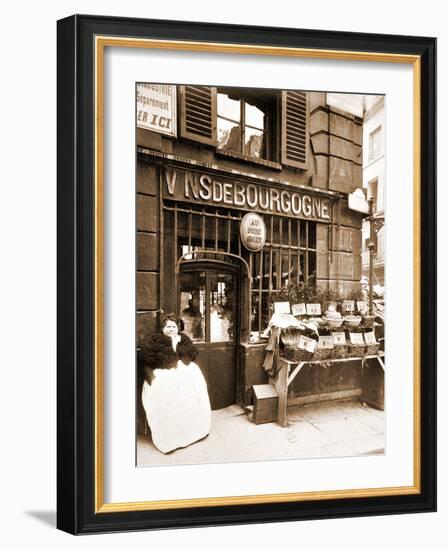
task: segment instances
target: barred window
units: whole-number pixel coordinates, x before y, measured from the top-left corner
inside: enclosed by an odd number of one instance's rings
[[[174,235],[172,257],[177,259],[189,252],[194,252],[196,259],[214,259],[216,253],[227,252],[243,258],[249,266],[251,281],[250,312],[250,330],[261,332],[266,328],[273,311],[273,303],[284,287],[294,283],[305,283],[315,281],[316,273],[316,223],[300,219],[262,214],[267,230],[266,244],[260,252],[255,253],[247,251],[242,245],[239,233],[241,220],[245,212],[208,206],[186,205],[168,201],[165,204],[165,235]]]
[[[283,288],[294,283],[308,283],[316,279],[316,223],[303,220],[263,215],[267,230],[267,240],[264,248],[260,252],[251,254],[250,262],[252,277],[251,324],[251,330],[261,332],[266,328],[273,311],[273,303],[277,296],[281,293]]]

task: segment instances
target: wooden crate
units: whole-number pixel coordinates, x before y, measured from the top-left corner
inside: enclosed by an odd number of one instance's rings
[[[252,386],[253,392],[253,402],[254,406],[253,413],[253,423],[258,424],[276,421],[278,412],[278,401],[279,399],[278,394],[274,386],[270,384],[261,384]]]

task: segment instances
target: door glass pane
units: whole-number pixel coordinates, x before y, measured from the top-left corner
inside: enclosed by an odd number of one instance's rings
[[[213,272],[209,272],[210,282],[210,342],[228,342],[234,340],[234,279],[232,275],[223,273]]]
[[[206,276],[205,272],[198,272],[186,272],[181,275],[180,284],[180,290],[181,318],[184,323],[184,331],[194,342],[205,342],[206,296]]]

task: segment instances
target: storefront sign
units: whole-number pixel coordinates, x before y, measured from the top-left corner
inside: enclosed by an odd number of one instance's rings
[[[137,98],[136,102],[137,108],[137,127],[154,131],[163,134],[176,137],[176,86],[155,84],[145,84],[141,83],[137,85]]]
[[[328,223],[330,222],[330,199],[328,198],[289,189],[246,182],[228,178],[217,177],[202,173],[165,168],[163,180],[163,198],[185,202],[213,205],[270,214],[289,216]]]
[[[266,227],[262,217],[255,213],[248,213],[242,218],[240,226],[240,234],[243,245],[251,252],[257,252],[262,249],[266,241]],[[289,311],[289,302],[287,302],[288,306]]]

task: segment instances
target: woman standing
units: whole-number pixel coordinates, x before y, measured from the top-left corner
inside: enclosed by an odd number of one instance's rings
[[[142,400],[154,445],[164,453],[186,446],[205,437],[210,432],[211,412],[206,383],[201,371],[195,361],[198,353],[188,335],[179,331],[179,321],[173,313],[162,319],[162,332],[152,336],[147,345],[142,346],[139,358],[143,377]]]

